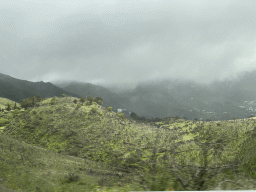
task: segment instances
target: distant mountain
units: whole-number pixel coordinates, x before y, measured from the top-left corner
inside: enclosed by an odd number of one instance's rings
[[[208,85],[201,85],[190,81],[174,80],[165,80],[157,82],[148,82],[138,85],[134,90],[120,91],[106,88],[88,83],[72,81],[58,82],[53,82],[53,84],[62,88],[67,91],[81,95],[91,95],[94,97],[101,96],[103,99],[103,106],[107,104],[113,107],[113,109],[125,109],[129,112],[135,112],[139,117],[154,118],[177,117],[191,119],[205,119],[217,120],[239,118],[245,118],[250,114],[237,106],[242,105],[245,100],[252,100],[256,94],[253,94],[256,90],[249,87],[253,88],[253,74],[250,79],[246,78],[246,83],[243,79],[231,81],[214,82]],[[245,83],[238,83],[242,80]]]
[[[112,107],[112,108],[116,110],[120,108],[122,109],[126,109],[127,112],[131,111],[134,107],[132,103],[125,96],[121,96],[117,94],[112,92],[105,88],[101,86],[90,84],[92,83],[88,83],[73,81],[56,81],[51,83],[71,93],[73,93],[81,95],[84,97],[91,95],[95,98],[97,97],[101,97],[103,98],[103,102],[102,106],[106,106],[107,105]]]
[[[164,118],[170,116],[191,119],[205,119],[218,120],[240,118],[245,118],[251,115],[252,111],[239,107],[244,105],[244,101],[256,101],[256,86],[254,85],[256,72],[253,72],[237,80],[230,81],[214,82],[206,86],[187,81],[160,81],[154,83],[150,82],[143,84],[139,84],[135,89],[120,92],[111,90],[102,86],[95,85],[88,83],[73,81],[68,81],[42,82],[31,82],[14,78],[0,73],[0,96],[9,99],[18,103],[22,100],[37,95],[41,95],[42,99],[56,96],[61,98],[63,94],[79,98],[88,96],[99,97],[103,97],[103,102],[102,106],[111,106],[115,112],[118,109],[127,109],[122,111],[126,116],[131,112],[135,112],[137,116],[149,118]],[[253,106],[247,106],[253,108]]]
[[[0,97],[7,98],[14,101],[18,103],[20,103],[20,101],[29,97],[32,97],[36,95],[40,95],[42,99],[43,98],[48,98],[56,96],[58,97],[62,97],[62,94],[66,94],[68,96],[76,97],[81,98],[81,96],[77,94],[66,91],[56,86],[49,82],[46,83],[41,81],[42,82],[31,82],[24,80],[17,79],[4,74],[0,73]]]

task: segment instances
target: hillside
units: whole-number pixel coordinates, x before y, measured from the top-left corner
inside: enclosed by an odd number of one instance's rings
[[[147,124],[140,124],[130,119],[126,119],[121,113],[115,113],[111,109],[92,103],[91,105],[83,104],[75,97],[56,98],[54,106],[50,104],[53,98],[49,98],[38,103],[38,107],[29,108],[26,110],[22,109],[18,113],[13,111],[0,113],[1,132],[0,136],[2,152],[0,156],[1,160],[0,167],[5,168],[1,173],[5,172],[12,177],[10,181],[5,173],[0,175],[1,184],[5,186],[11,184],[15,188],[19,187],[25,191],[58,191],[75,189],[75,191],[91,191],[97,187],[108,187],[119,191],[159,189],[165,190],[169,188],[177,190],[190,189],[177,183],[181,182],[174,178],[182,178],[175,172],[176,168],[169,165],[163,169],[165,158],[181,170],[184,169],[178,165],[183,163],[178,154],[185,150],[187,162],[197,167],[203,163],[193,157],[199,157],[194,151],[199,141],[203,143],[210,138],[211,142],[222,141],[217,138],[230,139],[220,151],[223,157],[227,158],[225,162],[236,162],[234,158],[245,159],[248,165],[248,154],[252,155],[252,151],[240,150],[240,146],[249,146],[253,145],[252,134],[254,121],[237,121],[233,123],[225,121],[218,124],[214,122],[203,122],[169,118],[164,122],[159,122],[160,128]],[[213,189],[228,176],[224,173],[216,172],[210,183],[200,186],[193,182],[189,185],[194,189]],[[256,186],[246,176],[244,169],[240,169],[237,178],[244,186],[239,189],[251,189]],[[161,178],[166,180],[166,184],[156,181],[154,185],[140,173],[146,174],[146,170],[151,167],[150,163],[154,163],[153,172],[147,172],[150,177],[156,174]],[[209,154],[209,166],[219,166],[224,163],[224,159],[219,159]],[[225,186],[229,189],[235,189],[236,185],[232,184]],[[187,174],[197,174],[193,167],[191,173],[184,170]],[[238,155],[229,155],[229,151]],[[144,179],[148,180],[144,185]],[[73,103],[76,98],[77,104]],[[30,171],[26,174],[24,170]],[[164,179],[167,173],[168,178]],[[127,187],[122,188],[123,184]]]
[[[83,97],[77,94],[71,93],[60,88],[56,86],[49,82],[46,83],[41,81],[42,82],[32,82],[24,80],[17,79],[7,75],[0,73],[0,97],[5,98],[7,98],[18,103],[22,100],[36,95],[40,95],[42,98],[46,98],[55,97],[53,96],[61,97],[62,94],[66,94],[67,96],[71,96],[80,98]]]

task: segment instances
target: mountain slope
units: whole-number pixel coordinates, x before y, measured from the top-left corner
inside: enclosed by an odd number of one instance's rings
[[[55,151],[56,152],[64,154],[77,156],[97,161],[102,158],[103,158],[104,154],[100,154],[97,152],[90,151],[90,145],[95,144],[95,137],[106,134],[103,144],[104,146],[97,146],[96,148],[103,148],[107,150],[106,145],[116,140],[112,137],[114,133],[123,135],[126,132],[124,127],[130,127],[131,125],[136,128],[139,133],[135,136],[138,137],[144,132],[141,124],[135,122],[122,117],[122,114],[116,113],[105,108],[95,103],[89,106],[78,102],[80,104],[74,104],[72,100],[79,98],[69,97],[56,98],[56,105],[50,105],[50,98],[38,103],[39,107],[31,108],[27,110],[22,110],[17,114],[16,114],[14,119],[5,126],[2,127],[2,133],[10,136],[21,142],[22,141],[34,145],[38,145],[46,149]],[[148,124],[148,129],[151,128],[152,130],[157,128]],[[97,145],[101,145],[98,139],[97,141]]]
[[[71,93],[60,88],[56,86],[49,82],[48,83],[40,82],[31,82],[24,80],[20,80],[0,73],[0,97],[7,98],[18,103],[20,103],[20,101],[29,97],[32,97],[36,95],[40,95],[42,99],[43,98],[47,98],[56,96],[61,98],[62,94],[66,94],[67,96],[71,96],[80,98],[83,97],[77,94]]]

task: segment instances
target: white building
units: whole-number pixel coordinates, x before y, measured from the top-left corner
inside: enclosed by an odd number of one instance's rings
[[[117,113],[118,112],[126,111],[126,109],[117,109]]]

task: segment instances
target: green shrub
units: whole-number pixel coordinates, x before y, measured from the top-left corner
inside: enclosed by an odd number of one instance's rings
[[[9,123],[11,120],[6,119],[2,118],[0,118],[0,126],[3,126]]]
[[[82,107],[82,105],[81,104],[77,104],[77,108],[76,106],[77,109]]]
[[[87,99],[91,104],[94,100],[95,102],[95,98],[94,98],[90,95],[88,99]]]
[[[90,106],[91,104],[88,100],[86,103],[86,106]]]
[[[17,109],[13,110],[12,113],[13,117],[15,117],[21,112]]]
[[[92,113],[94,113],[98,110],[94,107],[92,107],[91,110]]]
[[[56,98],[55,97],[51,99],[50,104],[51,105],[55,105],[56,103]]]
[[[97,104],[102,105],[103,103],[103,101],[102,100],[99,100],[98,99]]]
[[[80,97],[80,102],[84,103],[86,100],[83,96],[81,99]]]
[[[119,112],[116,114],[122,119],[124,119],[124,114]]]
[[[61,180],[62,184],[66,183],[77,182],[80,180],[79,177],[80,176],[74,173],[69,173],[66,177],[65,175],[65,179]]]
[[[251,158],[250,158],[248,162],[247,163],[240,166],[239,169],[246,173],[250,178],[255,179],[256,179],[256,158],[255,156]]]
[[[108,107],[108,111],[112,111],[112,107]]]

